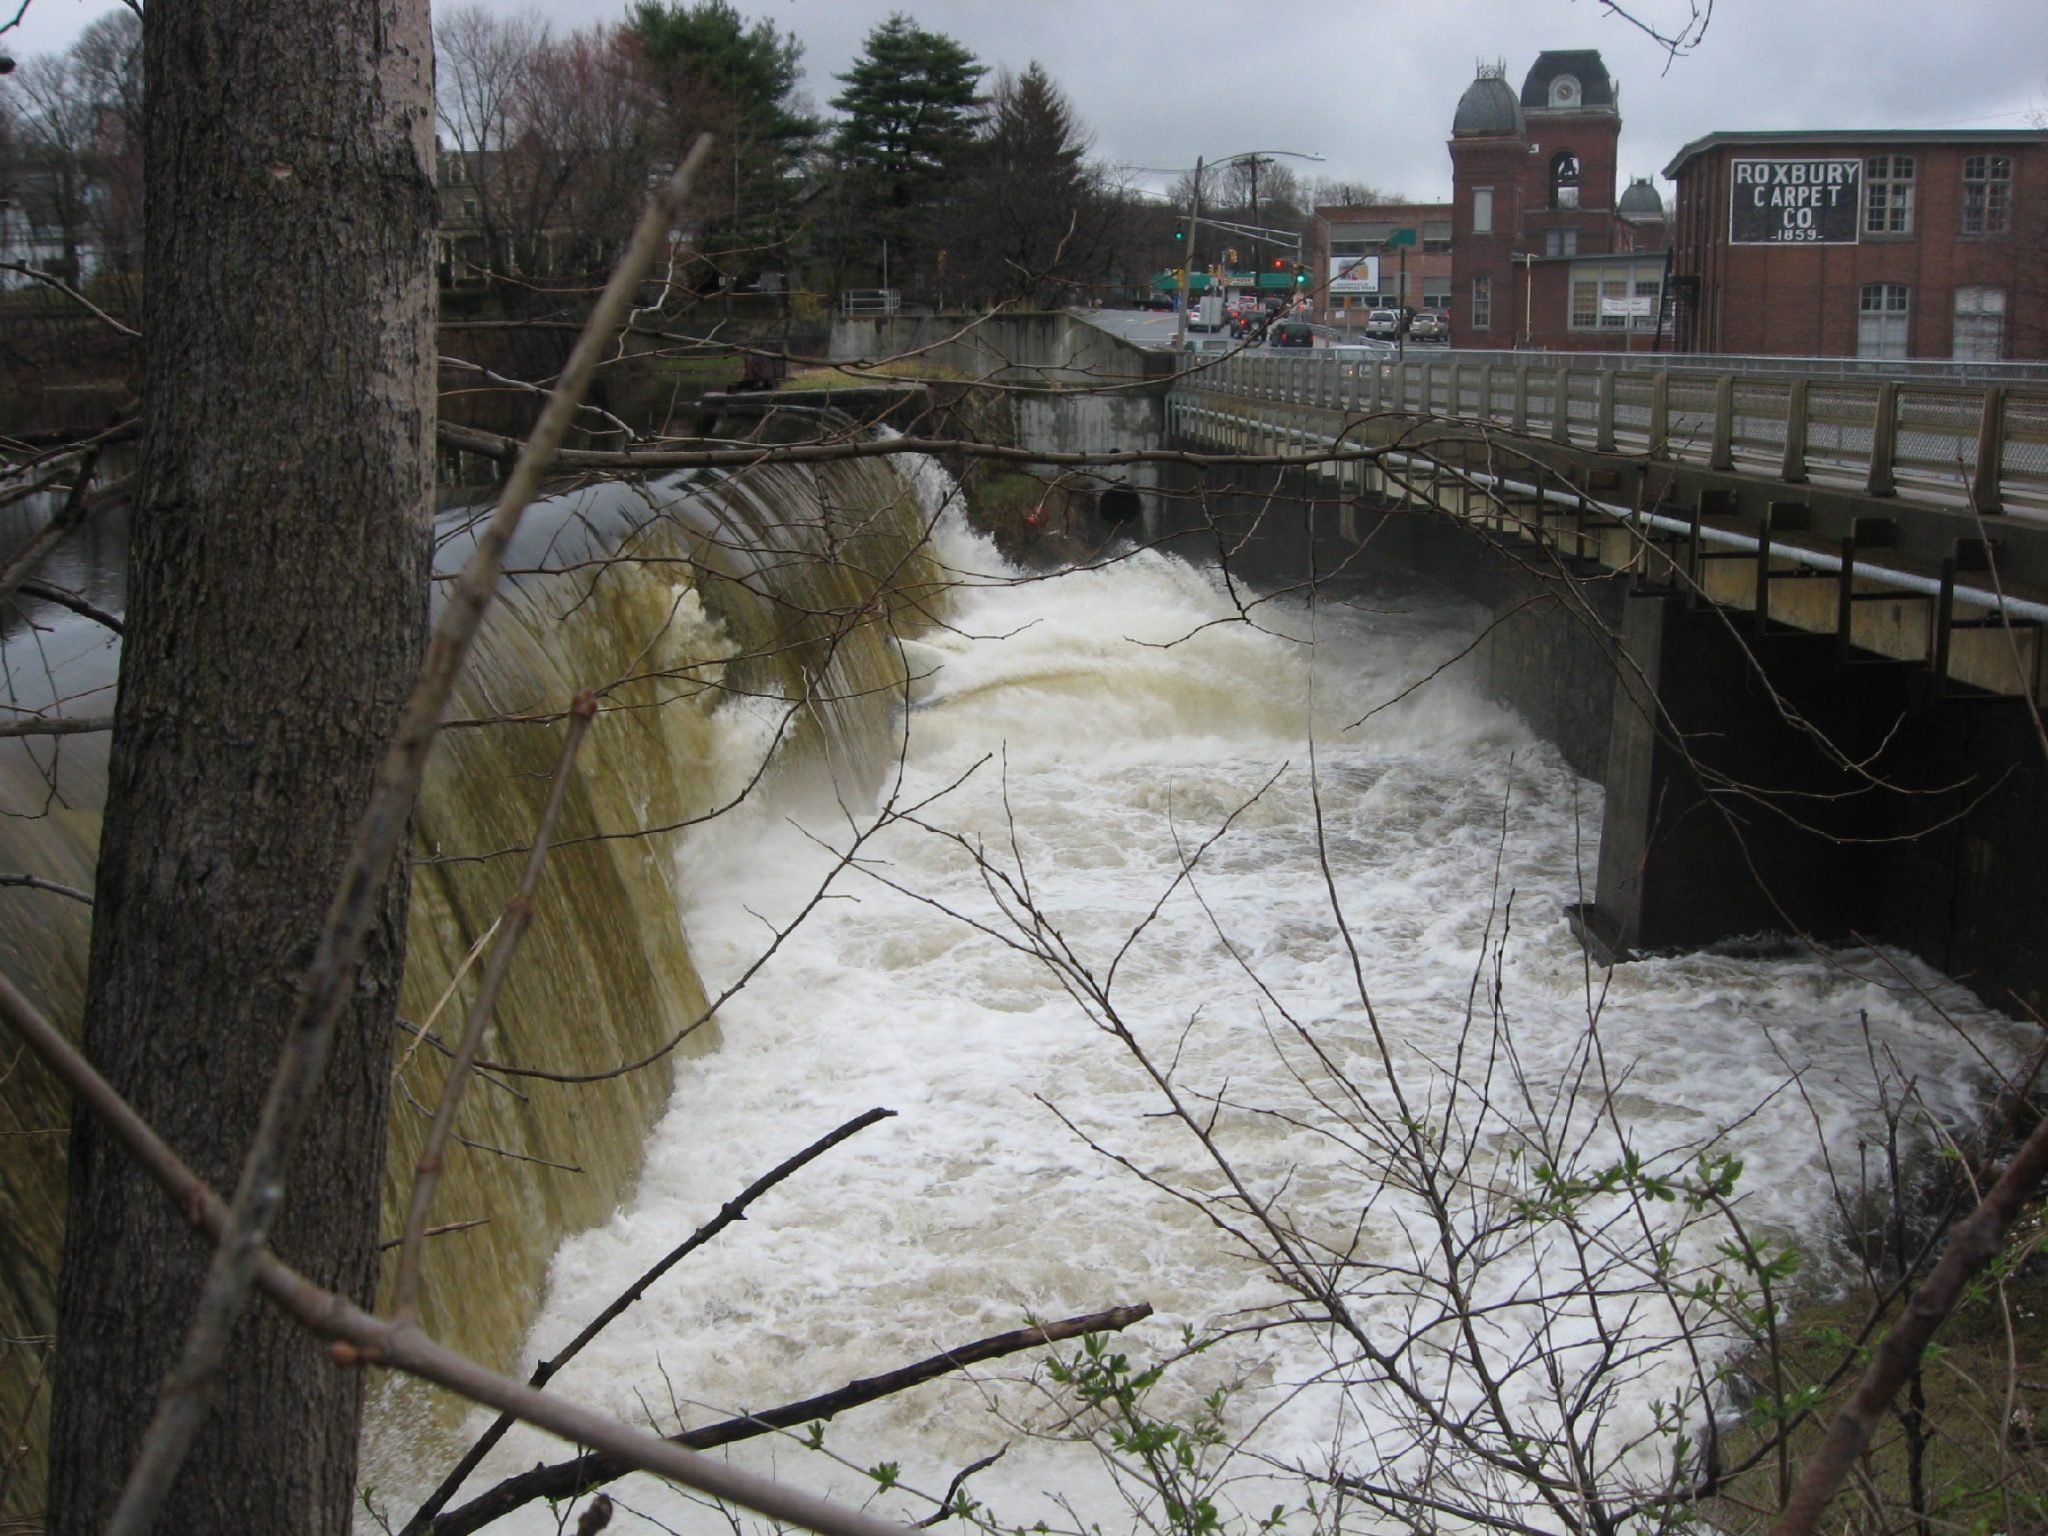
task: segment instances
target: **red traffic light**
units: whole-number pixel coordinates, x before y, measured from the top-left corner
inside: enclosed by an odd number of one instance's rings
[[[1285,270],[1286,264],[1284,259],[1275,257],[1271,262],[1271,269],[1276,272]]]

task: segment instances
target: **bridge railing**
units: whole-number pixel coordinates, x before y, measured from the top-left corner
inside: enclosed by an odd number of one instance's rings
[[[1873,495],[1913,492],[1965,498],[1980,513],[2003,513],[2015,499],[2048,510],[2048,385],[1995,376],[1991,381],[1953,382],[1941,375],[1860,375],[1696,370],[1616,356],[1612,367],[1587,367],[1583,359],[1454,353],[1399,361],[1358,357],[1337,349],[1277,355],[1246,350],[1201,372],[1197,385],[1248,398],[1362,413],[1390,412],[1485,421],[1594,451],[1628,451],[1802,482],[1816,474],[1853,479]]]

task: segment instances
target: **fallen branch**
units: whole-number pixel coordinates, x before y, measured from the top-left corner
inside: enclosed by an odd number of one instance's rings
[[[499,1375],[432,1340],[419,1329],[377,1317],[315,1283],[261,1246],[251,1256],[251,1283],[311,1332],[335,1341],[329,1355],[339,1367],[376,1364],[436,1383],[477,1403],[510,1412],[525,1422],[706,1494],[829,1536],[908,1536],[908,1529],[737,1468]],[[193,1172],[65,1036],[0,973],[0,1017],[70,1091],[79,1110],[96,1118],[120,1142],[190,1224],[218,1242],[230,1231],[230,1209],[213,1188]]]
[[[753,1201],[807,1164],[877,1121],[895,1116],[895,1111],[877,1107],[847,1122],[770,1170],[721,1207],[718,1214],[646,1271],[605,1308],[566,1347],[537,1365],[527,1384],[539,1389],[675,1264],[744,1216]],[[495,1446],[515,1420],[509,1415],[501,1415],[469,1449],[406,1524],[400,1536],[417,1536],[426,1530],[486,1454]]]
[[[1151,1305],[1140,1303],[994,1335],[881,1375],[853,1381],[834,1391],[759,1413],[727,1419],[670,1437],[672,1444],[700,1452],[757,1436],[828,1419],[843,1411],[890,1396],[977,1363],[1083,1335],[1125,1328],[1151,1315]],[[634,1464],[599,1450],[563,1462],[518,1474],[429,1525],[432,1536],[464,1536],[536,1499],[567,1499],[636,1470]]]

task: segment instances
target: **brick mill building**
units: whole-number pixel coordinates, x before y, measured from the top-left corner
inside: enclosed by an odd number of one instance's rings
[[[1675,337],[1680,351],[1901,359],[2000,360],[2048,356],[2048,130],[1717,132],[1684,146],[1663,173],[1675,181],[1672,277]]]

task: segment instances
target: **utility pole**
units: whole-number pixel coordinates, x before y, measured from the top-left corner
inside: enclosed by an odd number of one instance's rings
[[[1195,234],[1200,218],[1202,181],[1204,161],[1198,156],[1193,178],[1190,209],[1185,226],[1184,246],[1178,278],[1177,322],[1174,349],[1176,353],[1184,352],[1187,333],[1187,308],[1189,293],[1189,269],[1194,248]]]

